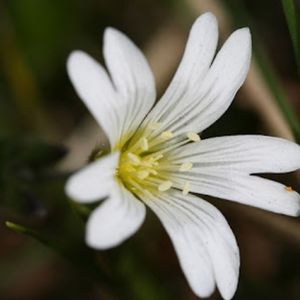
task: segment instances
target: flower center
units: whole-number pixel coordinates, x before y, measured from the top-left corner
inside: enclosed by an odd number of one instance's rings
[[[172,180],[172,174],[175,172],[186,172],[192,169],[193,165],[191,162],[186,162],[179,164],[174,164],[169,151],[190,142],[196,142],[200,140],[199,136],[195,133],[190,132],[186,134],[186,138],[175,140],[174,134],[170,131],[165,131],[154,134],[152,125],[141,132],[137,132],[135,136],[130,141],[128,146],[121,150],[119,165],[116,174],[117,176],[127,188],[135,194],[139,194],[148,191],[164,192],[170,189],[175,184]],[[189,183],[185,182],[181,188],[184,195],[189,192]]]
[[[121,154],[118,172],[118,175],[122,181],[126,186],[128,188],[134,192],[138,190],[145,189],[150,189],[157,188],[162,191],[168,190],[172,186],[172,182],[165,180],[161,170],[161,166],[163,163],[163,154],[148,154],[140,153],[138,154],[130,151],[126,151]]]

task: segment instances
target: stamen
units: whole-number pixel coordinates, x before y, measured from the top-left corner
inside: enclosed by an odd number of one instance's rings
[[[190,189],[190,183],[189,182],[185,182],[182,192],[183,195],[187,195],[189,193]]]
[[[286,186],[285,189],[287,192],[293,192],[293,188],[290,186]]]
[[[163,159],[163,154],[159,153],[159,154],[152,156],[153,161],[156,161],[161,159],[162,157]]]
[[[200,141],[200,137],[197,133],[193,132],[188,132],[187,135],[188,139],[191,141],[197,142]]]
[[[165,148],[161,150],[152,150],[153,142],[162,143],[166,140],[172,139],[175,135],[171,130],[164,131],[162,130],[152,132],[146,130],[148,126],[136,137],[133,145],[126,146],[126,150],[121,155],[116,176],[136,195],[144,194],[149,190],[155,189],[161,192],[167,191],[173,186],[173,182],[169,180],[170,172],[186,171],[190,170],[193,166],[191,162],[186,162],[181,165],[176,162],[172,163],[172,159],[168,159],[167,154],[162,151],[166,149]],[[178,147],[181,143],[185,144],[189,142],[186,138],[183,142],[182,138],[179,142],[174,141],[172,145],[174,147]],[[154,123],[149,127],[154,128],[158,128],[161,124]],[[184,193],[188,193],[188,186],[184,189]],[[155,137],[151,139],[151,133]]]
[[[140,141],[141,146],[142,150],[147,151],[149,148],[149,146],[147,138],[143,137]]]
[[[173,183],[170,181],[165,181],[163,182],[158,186],[158,190],[163,192],[168,190],[172,187]]]
[[[137,177],[142,180],[148,177],[149,176],[149,172],[145,170],[144,170],[137,172]]]
[[[166,140],[172,139],[171,138],[175,135],[170,131],[165,131],[163,132],[162,132],[160,136],[162,136],[160,137]]]
[[[127,155],[128,159],[132,162],[132,164],[137,166],[141,163],[141,159],[136,155],[130,152],[128,152]]]
[[[160,128],[162,124],[158,122],[155,122],[151,123],[148,125],[149,129],[156,130],[154,129],[159,129]]]
[[[153,175],[157,175],[158,173],[156,170],[152,169],[151,170],[150,168],[149,173]]]
[[[183,140],[181,141],[176,143],[171,145],[171,146],[163,148],[163,149],[159,151],[162,153],[166,153],[170,151],[179,147],[188,143],[188,140]]]
[[[180,166],[179,171],[181,172],[185,172],[191,170],[193,166],[193,164],[189,162],[185,162],[187,163],[184,163]]]

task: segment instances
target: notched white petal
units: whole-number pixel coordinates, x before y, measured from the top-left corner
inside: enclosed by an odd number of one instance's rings
[[[256,176],[241,173],[222,169],[210,170],[203,168],[198,168],[194,167],[192,172],[188,174],[177,174],[173,176],[174,186],[180,188],[186,180],[190,182],[190,191],[197,193],[207,195],[248,205],[267,210],[273,212],[293,216],[298,216],[300,212],[300,196],[297,192],[287,190],[283,184]]]
[[[243,83],[247,75],[249,69],[251,57],[251,36],[248,28],[242,28],[231,34],[231,35],[224,44],[214,60],[201,86],[198,90],[191,91],[194,96],[195,101],[199,101],[199,105],[189,112],[184,121],[188,124],[184,127],[180,130],[183,132],[187,130],[190,131],[201,132],[217,120],[227,109],[231,103],[236,93]]]
[[[106,249],[114,247],[120,244],[136,232],[144,221],[146,211],[143,203],[135,198],[128,190],[116,182],[111,190],[109,198],[103,202],[100,206],[93,211],[88,220],[86,230],[86,240],[88,245],[96,249]]]
[[[188,160],[193,162],[193,169],[188,174],[175,174],[174,185],[179,188],[188,180],[190,183],[190,190],[197,193],[204,194],[235,201],[278,213],[294,216],[299,215],[300,203],[300,197],[298,193],[290,189],[279,183],[248,174],[255,173],[280,173],[293,171],[300,168],[300,146],[284,139],[264,136],[248,135],[243,136],[238,136],[220,137],[203,140],[200,143],[187,145],[173,151],[169,154],[173,157],[175,163],[179,164]]]
[[[65,187],[65,191],[68,196],[74,200],[78,202],[85,203],[93,202],[98,200],[109,195],[114,182],[115,171],[118,164],[119,158],[119,153],[113,153],[95,161],[91,163],[87,166],[70,177],[67,182]]]
[[[149,195],[144,200],[149,207],[155,212],[162,222],[172,241],[180,262],[180,264],[189,283],[195,294],[201,297],[207,297],[211,295],[214,289],[216,283],[224,299],[230,299],[233,295],[237,287],[239,270],[239,252],[236,241],[230,228],[222,214],[212,205],[201,199],[191,195],[182,196],[180,192],[175,190],[170,190],[169,193],[161,194],[156,194],[152,199]]]
[[[140,124],[153,105],[156,97],[155,83],[154,78],[147,61],[143,54],[129,38],[121,32],[113,28],[106,28],[104,35],[104,47],[103,52],[105,61],[117,91],[121,99],[126,105],[122,108],[124,118],[122,122],[122,134],[128,134],[128,132],[134,132]]]
[[[184,84],[188,87],[198,84],[208,69],[211,61],[216,49],[218,37],[218,26],[216,18],[213,14],[208,12],[209,13],[202,14],[194,23],[190,31],[184,55],[172,82],[168,89],[179,88],[174,86],[178,84],[181,88]]]
[[[117,29],[109,27],[104,31],[104,58],[118,91],[125,95],[130,92],[134,93],[141,89],[147,91],[153,96],[155,96],[155,87],[154,78],[148,63],[144,55],[141,51],[127,36]]]
[[[79,96],[96,120],[104,130],[109,139],[112,146],[114,145],[119,135],[119,130],[118,126],[122,117],[122,106],[118,110],[117,103],[117,96],[114,90],[110,79],[106,71],[100,64],[87,54],[81,51],[75,51],[70,54],[67,63],[67,70],[71,81],[75,89]]]
[[[201,132],[218,119],[227,109],[231,103],[236,93],[241,86],[245,79],[249,68],[251,56],[251,36],[248,28],[243,28],[234,32],[227,40],[216,56],[212,64],[207,66],[206,72],[202,73],[203,67],[196,62],[190,66],[191,70],[190,74],[185,74],[186,78],[177,83],[175,88],[171,89],[173,81],[166,93],[146,119],[149,123],[155,121],[161,122],[163,125],[160,131],[172,131],[175,136],[184,136],[189,132]],[[200,41],[214,27],[208,26],[208,31],[202,32],[203,35],[199,37]],[[157,149],[163,149],[164,143],[157,145]],[[204,76],[199,80],[198,76],[198,71]],[[186,53],[189,53],[189,45],[188,43]],[[192,43],[190,44],[197,48],[197,46]],[[203,46],[203,51],[208,49]],[[185,58],[181,63],[184,64]],[[195,44],[197,40],[195,36]]]
[[[163,132],[170,122],[174,121],[176,116],[189,101],[191,97],[186,97],[190,89],[198,88],[206,74],[210,66],[216,50],[218,39],[218,28],[217,21],[214,15],[210,13],[205,13],[198,18],[194,23],[191,29],[182,59],[174,77],[166,91],[160,100],[145,120],[145,123],[161,122],[162,126],[160,128]]]
[[[153,201],[147,203],[152,210],[156,213],[169,235],[176,251],[180,264],[190,286],[196,295],[203,297],[208,297],[213,293],[215,286],[212,264],[209,257],[209,254],[205,246],[205,242],[197,236],[197,231],[194,225],[187,220],[186,216],[181,216],[181,213],[169,207],[164,201],[155,203],[158,199],[153,199]]]
[[[300,168],[300,146],[290,141],[281,138],[258,135],[239,135],[235,136],[226,136],[206,139],[197,144],[189,144],[170,152],[176,163],[182,163],[187,160],[191,161],[199,168],[204,168],[208,170],[214,169],[235,170],[245,174],[256,173],[279,173],[290,172]]]

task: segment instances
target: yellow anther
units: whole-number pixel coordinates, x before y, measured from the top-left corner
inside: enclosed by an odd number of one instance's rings
[[[148,177],[149,176],[149,172],[145,170],[141,170],[143,171],[138,171],[137,173],[137,177],[142,180]]]
[[[287,192],[293,192],[293,188],[290,186],[286,186],[285,189]]]
[[[161,159],[162,157],[163,159],[163,154],[159,153],[161,154],[157,154],[157,155],[151,157],[153,161],[156,161]]]
[[[140,141],[140,143],[142,150],[147,151],[149,148],[149,146],[147,138],[143,137]]]
[[[190,189],[190,183],[189,182],[185,182],[184,186],[183,187],[182,193],[183,195],[187,195],[189,193]]]
[[[150,168],[149,173],[153,175],[157,175],[158,173],[156,170],[152,169],[151,170]]]
[[[162,132],[160,136],[164,139],[169,140],[167,139],[171,139],[174,135],[171,131],[165,131],[163,132]]]
[[[200,137],[197,133],[193,132],[188,132],[187,135],[188,139],[191,141],[197,142],[200,141]]]
[[[170,181],[165,181],[163,182],[158,186],[158,190],[162,192],[169,190],[172,186],[174,184]]]
[[[154,129],[159,129],[161,127],[161,123],[157,122],[152,122],[154,123],[151,123],[148,125],[149,129],[156,130]]]
[[[153,166],[153,162],[149,161],[147,161],[143,160],[141,163],[143,167],[152,168]]]
[[[179,171],[181,172],[185,172],[191,170],[193,166],[193,164],[189,162],[185,162],[187,163],[184,163],[180,166]]]
[[[136,155],[130,152],[128,152],[127,155],[128,159],[130,160],[132,164],[138,166],[136,165],[140,165],[141,161],[141,159]]]

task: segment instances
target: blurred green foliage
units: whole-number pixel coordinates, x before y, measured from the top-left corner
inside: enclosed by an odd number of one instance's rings
[[[50,168],[56,161],[64,156],[66,150],[59,146],[54,146],[38,140],[22,138],[16,136],[2,137],[0,139],[0,167],[1,171],[0,176],[0,191],[1,207],[13,207],[15,212],[39,214],[43,214],[42,201],[39,201],[36,186],[42,183],[46,179],[45,169]]]

